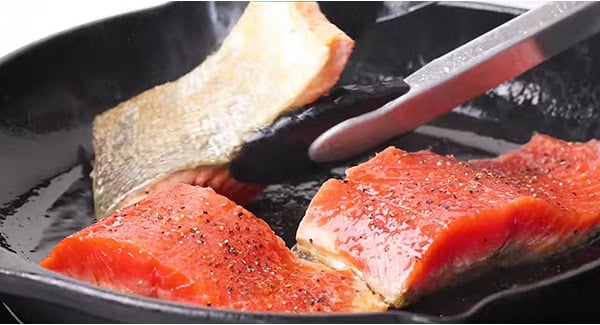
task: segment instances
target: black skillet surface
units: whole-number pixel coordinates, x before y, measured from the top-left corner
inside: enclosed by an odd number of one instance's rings
[[[508,270],[496,269],[427,297],[404,311],[392,310],[384,313],[345,315],[290,315],[237,312],[200,308],[115,293],[87,285],[38,268],[36,264],[59,239],[93,222],[89,174],[92,156],[90,124],[94,115],[154,85],[175,79],[195,66],[212,50],[241,12],[243,3],[175,3],[85,26],[36,44],[4,59],[0,64],[0,253],[0,292],[4,301],[26,322],[265,322],[364,322],[497,321],[598,321],[595,294],[600,288],[600,243],[537,263]],[[516,79],[503,85],[423,128],[389,142],[410,151],[428,148],[442,154],[455,154],[458,158],[488,157],[527,141],[535,131],[568,140],[585,140],[600,136],[598,105],[600,92],[600,37],[595,37]],[[383,21],[361,34],[355,56],[401,75],[406,75],[437,56],[513,17],[519,11],[495,6],[453,3],[428,7],[400,18]],[[249,208],[269,222],[276,232],[292,245],[295,230],[307,203],[323,179],[340,176],[345,167],[368,158],[369,154],[339,166],[330,166],[306,178],[272,186]],[[406,8],[401,3],[378,8],[379,16],[401,12]],[[355,14],[364,9],[348,4]]]

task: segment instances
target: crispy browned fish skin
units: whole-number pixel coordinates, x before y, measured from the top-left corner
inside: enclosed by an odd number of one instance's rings
[[[97,218],[102,218],[110,213],[134,191],[137,199],[143,197],[148,187],[160,188],[157,182],[171,183],[195,178],[185,172],[190,170],[201,171],[201,166],[226,166],[241,144],[245,133],[270,124],[282,112],[312,102],[332,87],[338,79],[353,48],[353,41],[324,17],[316,3],[251,3],[219,50],[198,67],[176,81],[157,86],[97,116],[93,125],[93,144],[96,157],[93,175],[94,199]]]

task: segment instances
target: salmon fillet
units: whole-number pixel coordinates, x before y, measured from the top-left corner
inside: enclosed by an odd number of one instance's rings
[[[217,308],[258,311],[303,312],[333,312],[382,310],[386,308],[379,296],[372,293],[362,280],[357,279],[352,272],[334,270],[325,266],[300,259],[292,253],[266,223],[235,203],[207,188],[179,184],[167,190],[158,192],[141,201],[62,240],[40,264],[44,267],[99,286],[123,292]]]
[[[96,217],[103,218],[117,209],[134,203],[151,193],[181,182],[204,186],[216,183],[237,186],[242,190],[228,191],[238,203],[248,201],[264,187],[260,185],[239,183],[235,181],[211,181],[210,176],[228,176],[227,166],[242,144],[246,134],[269,125],[282,113],[312,102],[328,91],[337,81],[355,44],[346,34],[328,21],[315,2],[250,3],[241,17],[218,51],[207,58],[201,65],[179,79],[148,90],[97,116],[93,122],[94,169],[92,174]],[[221,187],[213,187],[218,192],[222,193]]]
[[[297,232],[298,249],[337,269],[352,269],[366,281],[371,289],[383,296],[385,303],[401,308],[423,294],[461,280],[465,272],[501,264],[512,264],[545,256],[580,243],[594,236],[600,222],[600,208],[598,198],[600,194],[600,143],[595,140],[585,143],[569,143],[537,134],[524,146],[493,159],[462,162],[451,156],[442,156],[426,151],[410,153],[390,147],[367,162],[346,171],[347,180],[328,180],[320,189],[310,204]]]

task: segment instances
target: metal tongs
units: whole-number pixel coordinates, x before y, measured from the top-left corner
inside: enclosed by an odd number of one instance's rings
[[[309,147],[309,158],[315,162],[329,162],[340,161],[364,152],[396,136],[410,131],[422,125],[489,90],[501,83],[519,75],[594,34],[600,30],[600,2],[552,2],[527,12],[484,34],[429,63],[405,79],[411,89],[405,94],[376,110],[341,122],[320,135]]]
[[[244,144],[229,166],[231,176],[242,182],[269,184],[278,183],[311,175],[320,168],[329,168],[338,162],[373,149],[387,140],[412,130],[422,125],[489,90],[499,84],[519,75],[599,31],[600,27],[600,2],[553,2],[527,12],[484,34],[431,62],[406,78],[393,75],[390,84],[383,86],[367,77],[361,87],[369,91],[361,91],[353,84],[349,92],[332,90],[327,99],[320,110],[311,110],[314,106],[305,111],[282,117],[272,125],[244,139]],[[369,73],[359,70],[352,73]],[[362,65],[354,64],[355,70]],[[422,9],[433,3],[426,3]]]

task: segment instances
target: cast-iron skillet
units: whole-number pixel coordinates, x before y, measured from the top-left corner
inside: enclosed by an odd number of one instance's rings
[[[552,321],[598,321],[595,293],[600,289],[600,245],[591,243],[584,249],[573,250],[542,262],[509,269],[496,268],[424,298],[406,310],[392,310],[385,313],[298,315],[240,312],[202,308],[121,294],[97,288],[41,269],[35,265],[63,237],[91,223],[93,219],[89,174],[92,158],[90,125],[94,115],[150,87],[176,78],[201,62],[217,45],[240,14],[244,3],[174,3],[87,25],[40,42],[4,58],[0,65],[0,248],[0,298],[25,322],[265,322],[323,322]],[[535,131],[567,140],[586,140],[600,136],[597,106],[600,101],[600,37],[595,37],[516,79],[505,84],[423,128],[388,143],[411,151],[428,148],[442,154],[453,154],[462,159],[493,156],[528,140]],[[490,5],[452,3],[434,5],[395,19],[387,19],[368,29],[358,39],[357,54],[366,61],[406,76],[431,59],[508,20],[521,11]],[[316,173],[310,177],[272,186],[249,208],[266,220],[292,246],[296,227],[310,198],[325,178],[340,176],[344,168],[368,158],[371,153],[344,164]],[[329,12],[340,19],[363,12],[367,4],[347,4],[346,10]],[[391,16],[406,9],[401,3],[379,7],[378,16]]]

